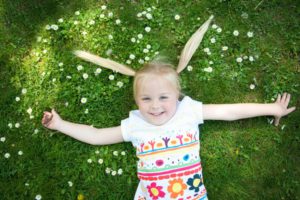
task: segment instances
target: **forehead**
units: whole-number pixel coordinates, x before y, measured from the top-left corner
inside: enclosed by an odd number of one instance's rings
[[[139,81],[137,86],[138,86],[137,90],[138,94],[150,93],[157,92],[177,92],[177,90],[176,83],[175,83],[172,81],[163,76],[157,75],[150,75],[146,77],[145,77]]]

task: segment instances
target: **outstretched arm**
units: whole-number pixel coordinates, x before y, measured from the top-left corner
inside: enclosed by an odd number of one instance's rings
[[[87,125],[82,124],[78,124],[66,121],[60,118],[60,116],[52,109],[51,113],[49,112],[44,112],[44,115],[42,120],[42,124],[47,128],[59,131],[80,141],[94,145],[101,145],[112,144],[122,142],[124,141],[121,132],[121,127],[119,126],[115,127],[98,129]]]
[[[203,116],[204,120],[228,120],[228,121],[254,117],[261,116],[275,116],[275,125],[278,125],[281,117],[287,115],[295,110],[295,107],[287,108],[290,100],[290,94],[284,93],[282,96],[278,95],[276,102],[267,104],[244,103],[238,104],[215,104],[203,105]]]

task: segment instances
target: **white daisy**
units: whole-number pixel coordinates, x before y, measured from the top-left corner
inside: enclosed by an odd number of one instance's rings
[[[76,11],[75,14],[76,15],[80,15],[80,11]]]
[[[236,62],[240,63],[244,60],[240,57],[238,57],[236,60]]]
[[[249,88],[252,90],[255,89],[255,85],[254,84],[250,84]]]
[[[145,27],[145,31],[148,32],[150,32],[151,31],[151,27]]]
[[[193,69],[194,68],[190,65],[188,65],[187,68],[188,71],[192,71]]]
[[[139,34],[136,36],[140,39],[144,38],[143,37],[143,34]]]
[[[84,104],[87,102],[87,98],[83,97],[82,99],[81,97],[81,103]]]
[[[238,30],[234,30],[233,33],[234,36],[238,36],[239,35],[239,31]]]
[[[114,22],[118,25],[122,22],[120,21],[122,20],[118,19]]]
[[[175,21],[176,20],[179,20],[181,18],[180,15],[179,16],[178,14],[174,16]]]
[[[212,67],[208,67],[203,69],[205,70],[203,71],[210,73],[214,70],[213,69]]]
[[[106,5],[102,5],[101,8],[102,10],[106,10],[107,6]]]
[[[114,80],[114,75],[109,75],[109,80]]]
[[[6,158],[10,158],[10,154],[9,153],[5,153],[4,157]]]
[[[249,32],[251,31],[247,32],[247,36],[250,38],[252,38],[254,34],[252,33],[254,32]]]
[[[123,85],[123,82],[119,81],[118,80],[117,85],[119,88],[123,87],[124,83]]]
[[[69,188],[70,187],[74,186],[72,185],[74,184],[70,181],[68,181]]]
[[[27,93],[27,89],[25,88],[23,88],[21,92],[23,93],[21,94],[26,94]]]
[[[79,71],[83,70],[83,66],[82,65],[78,65],[77,68],[78,72]]]
[[[133,54],[131,54],[130,53],[129,58],[133,60],[134,58],[135,60],[135,55]]]
[[[98,159],[98,163],[101,164],[103,164],[103,159]]]
[[[6,138],[5,137],[1,137],[0,140],[1,142],[5,142]]]
[[[227,51],[228,50],[228,46],[223,46],[222,49],[223,51]]]
[[[35,200],[41,200],[42,198],[43,197],[39,194],[35,196]]]
[[[255,61],[254,60],[253,56],[249,56],[249,61],[251,62]]]
[[[64,19],[63,21],[63,18],[61,18],[57,21],[60,23],[63,23]]]

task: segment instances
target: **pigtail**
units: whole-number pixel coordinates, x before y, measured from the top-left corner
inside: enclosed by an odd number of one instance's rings
[[[208,28],[210,23],[213,18],[213,14],[191,37],[186,44],[183,50],[182,51],[177,69],[177,73],[180,73],[188,64],[191,58],[196,50],[200,44],[204,35]]]
[[[116,62],[109,59],[107,59],[91,54],[91,53],[79,50],[77,50],[73,52],[76,56],[82,59],[93,63],[112,70],[116,71],[125,75],[131,76],[135,76],[135,71],[129,67]]]

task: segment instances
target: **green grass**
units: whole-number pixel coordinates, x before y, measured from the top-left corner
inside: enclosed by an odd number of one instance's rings
[[[73,57],[71,51],[75,49],[89,50],[99,55],[106,55],[108,48],[113,50],[109,57],[125,64],[131,53],[137,57],[130,65],[137,70],[140,66],[138,59],[146,57],[142,50],[150,43],[152,52],[148,54],[151,61],[157,51],[166,56],[175,66],[178,61],[177,57],[189,37],[211,14],[215,15],[214,23],[223,28],[221,33],[210,27],[201,45],[189,64],[193,66],[193,71],[185,70],[181,75],[183,93],[205,103],[270,102],[279,93],[287,91],[292,94],[291,105],[300,106],[299,33],[298,4],[294,1],[192,1],[188,0],[172,1],[94,1],[39,1],[35,0],[19,1],[3,0],[0,5],[0,106],[0,137],[7,139],[0,143],[0,189],[1,199],[34,199],[39,194],[45,199],[76,199],[81,194],[87,199],[133,199],[137,185],[135,152],[131,144],[127,143],[105,146],[93,146],[79,142],[62,134],[44,129],[40,122],[43,111],[54,107],[64,119],[79,123],[91,124],[97,127],[106,127],[119,125],[121,120],[127,117],[130,110],[136,109],[132,95],[132,79],[105,69],[97,76],[93,75],[97,67]],[[270,117],[263,117],[232,122],[222,122],[208,121],[201,127],[201,154],[205,184],[210,199],[300,199],[299,146],[299,126],[300,114],[299,109],[283,119],[277,128],[269,124]],[[152,10],[153,20],[138,20],[137,14],[152,6],[156,6]],[[108,167],[114,170],[123,169],[123,174],[114,176],[105,172]],[[244,56],[254,56],[254,63],[246,59],[238,65],[236,58]],[[144,34],[139,43],[132,43],[130,39],[140,33]],[[45,29],[46,25],[56,24],[60,27],[57,31]],[[202,71],[209,66],[213,66],[213,72],[209,73]],[[212,53],[209,57],[202,49],[209,47]],[[255,34],[253,38],[246,37],[249,30]],[[84,105],[80,101],[83,96],[89,101]],[[181,16],[180,21],[173,20],[176,13]],[[241,35],[234,37],[232,33],[237,29]],[[27,112],[28,108],[32,108],[32,120]],[[82,77],[83,72],[90,76],[86,81]],[[150,25],[151,30],[148,34],[143,29]],[[83,71],[77,71],[77,65],[83,65]],[[120,88],[116,85],[119,80],[125,85]],[[225,45],[230,48],[225,52],[220,49]],[[110,82],[108,76],[113,74],[116,78]],[[121,24],[116,26],[115,19],[121,19]],[[101,11],[101,5],[107,5],[107,10]],[[215,45],[209,41],[213,36],[216,40]],[[250,84],[256,84],[254,91],[249,88]],[[108,12],[113,12],[113,18],[108,17]],[[28,89],[26,95],[21,92],[24,88]],[[57,23],[60,18],[64,19],[64,23]],[[94,25],[89,24],[91,18],[95,21]],[[80,16],[74,15],[75,11],[80,11]],[[15,128],[15,123],[20,123],[20,128]],[[118,156],[113,155],[114,150],[119,152]],[[101,13],[105,14],[105,19],[100,18]],[[78,20],[80,24],[74,25],[74,20]],[[4,158],[6,153],[10,154],[10,158]],[[123,151],[127,152],[125,156],[119,154]],[[20,102],[15,101],[16,97],[20,97]],[[103,163],[99,164],[98,159],[103,159]],[[71,188],[67,181],[74,183]],[[110,33],[114,39],[107,38]],[[24,155],[17,155],[20,150]],[[81,33],[87,31],[86,37]]]

